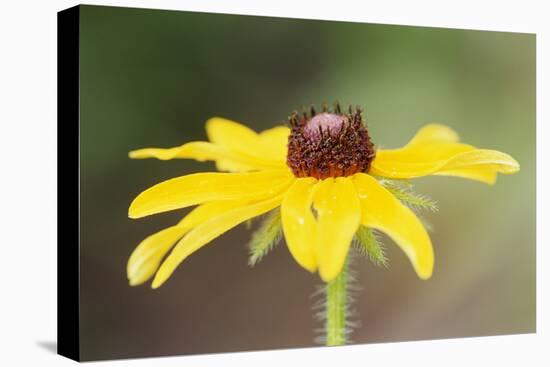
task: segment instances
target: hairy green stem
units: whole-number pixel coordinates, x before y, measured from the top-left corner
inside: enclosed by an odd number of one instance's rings
[[[346,343],[347,329],[346,321],[347,305],[346,306],[347,298],[348,266],[348,261],[346,260],[341,272],[337,277],[326,285],[326,346],[344,345]]]

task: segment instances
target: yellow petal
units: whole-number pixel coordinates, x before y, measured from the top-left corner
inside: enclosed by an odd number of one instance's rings
[[[315,221],[311,208],[313,197],[313,190],[314,184],[318,181],[313,178],[297,178],[284,196],[281,206],[281,214],[283,229],[287,246],[294,259],[303,267],[310,272],[314,272],[317,267],[315,255],[316,228]]]
[[[413,138],[409,142],[407,145],[409,147],[416,146],[420,146],[428,144],[439,143],[451,143],[459,141],[459,135],[452,129],[446,126],[439,124],[428,124],[421,128]]]
[[[290,129],[285,126],[279,126],[264,130],[259,134],[260,138],[265,142],[272,142],[277,145],[281,146],[285,146],[288,142],[288,138],[290,134]]]
[[[194,159],[200,161],[214,160],[226,158],[228,154],[227,151],[220,147],[208,142],[202,142],[198,141],[184,144],[178,147],[164,149],[162,148],[147,148],[131,151],[129,154],[129,158],[136,159],[155,158],[161,160],[169,160],[177,158]]]
[[[223,171],[242,172],[264,169],[280,168],[284,166],[284,157],[280,162],[266,161],[260,156],[244,155],[215,144],[208,142],[197,141],[184,144],[178,147],[168,148],[147,148],[131,151],[128,156],[133,159],[138,159],[155,158],[160,160],[183,159],[193,159],[201,162],[206,161],[215,161],[218,169]],[[270,144],[275,144],[271,141]]]
[[[136,197],[129,207],[129,218],[138,218],[158,213],[186,207],[211,201],[226,200],[258,200],[270,197],[280,192],[290,184],[293,178],[292,174],[287,170],[276,170],[248,173],[200,173],[183,176],[162,182],[144,191]]]
[[[136,248],[130,257],[127,266],[127,276],[131,286],[139,285],[145,282],[155,273],[159,266],[162,259],[178,239],[182,237],[188,229],[180,226],[172,226],[150,236],[144,239]]]
[[[170,148],[147,148],[131,151],[128,157],[135,159],[155,158],[160,160],[183,159],[193,159],[201,162],[206,161],[216,161],[217,170],[235,172],[245,172],[268,168],[272,166],[269,164],[265,165],[258,159],[251,159],[232,152],[222,147],[209,142],[196,141],[184,144],[178,147]]]
[[[433,248],[429,237],[424,227],[412,211],[405,206],[371,176],[363,173],[357,173],[353,178],[361,203],[361,223],[365,226],[379,230],[385,233],[394,240],[399,247],[403,250],[411,262],[416,272],[421,279],[427,279],[431,277],[434,261]]]
[[[291,130],[287,127],[281,126],[262,131],[259,135],[260,143],[268,153],[272,160],[286,162],[288,139]]]
[[[258,164],[254,163],[247,162],[242,159],[229,159],[225,158],[216,160],[216,168],[218,171],[237,172],[248,172],[262,170],[266,168]],[[268,168],[272,167],[267,167]]]
[[[434,173],[432,175],[451,176],[460,177],[482,182],[487,184],[492,185],[496,182],[497,176],[497,167],[492,167],[492,169],[488,166],[479,167],[463,168],[454,170],[450,169],[444,169]]]
[[[179,239],[189,230],[214,215],[218,215],[229,210],[242,205],[244,203],[237,201],[222,201],[204,204],[194,209],[187,215],[176,225],[165,229],[150,236],[145,239],[137,246],[128,260],[127,269],[127,276],[132,286],[141,284],[148,280],[156,271],[160,265],[162,259]]]
[[[243,149],[243,146],[249,143],[256,144],[257,138],[257,133],[253,130],[242,124],[220,117],[212,117],[206,123],[206,130],[208,138],[212,143],[239,151]]]
[[[282,193],[269,199],[249,204],[243,204],[243,206],[233,209],[219,215],[213,216],[208,220],[195,227],[177,244],[172,252],[162,264],[155,277],[152,284],[152,288],[157,288],[167,280],[181,262],[191,254],[228,230],[249,219],[260,215],[280,205],[282,198]]]
[[[246,126],[221,118],[212,118],[206,122],[207,133],[211,142],[195,141],[171,148],[148,148],[131,151],[128,157],[135,159],[155,158],[162,160],[167,160],[179,158],[184,159],[194,159],[200,161],[215,160],[217,169],[222,171],[241,172],[270,169],[280,169],[286,167],[287,142],[290,131],[287,127],[281,126],[266,130],[258,134]]]
[[[462,144],[453,144],[453,146],[446,146],[436,145],[412,149],[405,148],[401,151],[379,151],[371,167],[370,174],[390,178],[395,178],[399,179],[420,177],[428,175],[454,176],[472,179],[491,184],[495,182],[497,173],[512,174],[519,170],[519,163],[510,156],[504,153],[492,150],[476,149],[472,147],[468,148]],[[433,153],[428,152],[431,147]],[[434,157],[429,157],[431,153]]]
[[[474,149],[474,150],[456,155],[445,164],[444,169],[449,170],[454,170],[472,167],[486,167],[504,174],[512,174],[518,172],[520,167],[518,162],[509,155],[508,154],[493,150],[481,149]]]
[[[223,118],[215,117],[208,120],[206,124],[207,134],[211,142],[226,149],[245,160],[254,160],[263,167],[270,167],[274,168],[286,165],[286,149],[289,132],[289,128],[279,127],[267,130],[259,134],[244,125]]]
[[[411,178],[429,175],[441,175],[463,177],[491,184],[495,182],[497,173],[511,174],[519,171],[519,163],[507,154],[493,150],[479,149],[467,144],[457,143],[458,135],[452,130],[440,125],[427,125],[403,148],[390,150],[377,150],[375,158],[371,165],[370,174],[390,178]]]
[[[316,254],[320,276],[325,282],[329,282],[339,274],[344,264],[353,237],[360,223],[360,205],[359,198],[351,177],[340,177],[335,179],[329,178],[317,183],[314,195],[314,205],[317,215],[317,227]]]
[[[222,171],[243,172],[261,169],[271,169],[275,168],[286,167],[287,144],[290,131],[287,127],[281,126],[262,131],[257,137],[259,143],[241,147],[245,148],[247,153],[242,154],[238,152],[226,155],[231,159],[218,159],[216,162],[217,169]],[[235,151],[228,150],[230,153]]]

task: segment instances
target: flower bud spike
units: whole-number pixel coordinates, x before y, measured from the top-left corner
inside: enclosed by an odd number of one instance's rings
[[[316,111],[314,105],[311,105],[310,109],[311,117],[314,117],[316,115]]]

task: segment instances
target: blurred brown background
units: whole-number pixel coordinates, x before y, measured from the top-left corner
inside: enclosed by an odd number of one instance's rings
[[[221,352],[313,346],[320,324],[313,319],[313,293],[321,279],[302,270],[291,258],[283,242],[255,268],[248,268],[246,244],[251,234],[243,225],[229,232],[188,258],[165,285],[154,291],[147,285],[130,288],[125,275],[126,261],[136,245],[148,235],[177,222],[187,210],[133,220],[127,218],[127,207],[136,194],[159,181],[193,172],[214,170],[213,164],[188,161],[128,160],[127,151],[146,146],[172,147],[191,140],[205,140],[204,121],[215,115],[240,121],[258,130],[281,123],[292,110],[313,103],[338,101],[363,105],[374,143],[387,148],[403,145],[424,123],[440,122],[455,128],[468,144],[501,150],[514,156],[523,165],[519,175],[501,176],[494,187],[455,178],[432,177],[415,180],[416,191],[427,194],[437,201],[441,211],[426,216],[436,229],[431,235],[437,256],[432,280],[420,281],[403,253],[386,238],[390,269],[377,268],[360,257],[353,262],[361,291],[356,294],[355,309],[362,325],[351,335],[355,343],[366,343],[535,332],[535,35],[318,21],[85,6],[81,12],[81,353],[84,360]]]

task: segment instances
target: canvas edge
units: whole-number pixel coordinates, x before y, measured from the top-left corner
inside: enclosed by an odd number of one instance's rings
[[[57,165],[57,177],[58,181],[57,190],[57,239],[57,354],[80,362],[80,340],[79,303],[80,263],[79,255],[80,243],[80,174],[79,165],[80,161],[79,94],[79,62],[80,6],[76,6],[57,12],[57,81],[58,85],[57,104]]]

